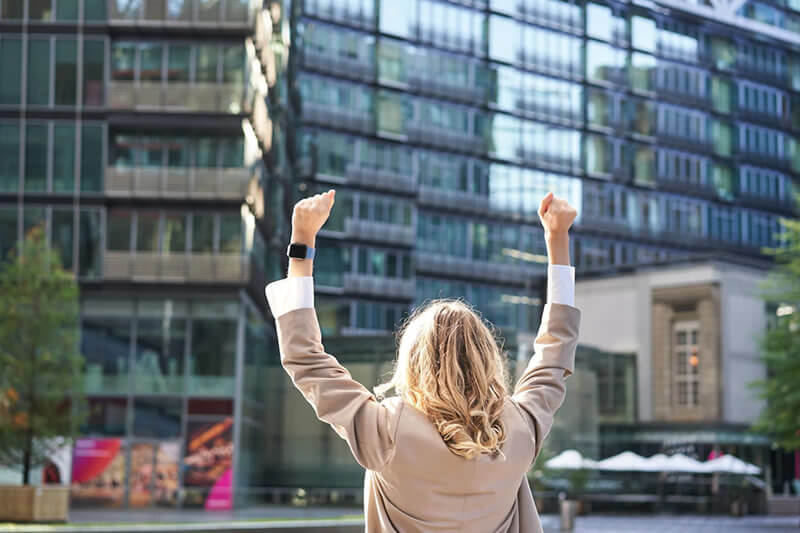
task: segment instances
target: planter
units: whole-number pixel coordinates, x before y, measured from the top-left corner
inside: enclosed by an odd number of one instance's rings
[[[571,531],[574,529],[575,521],[575,517],[578,512],[579,500],[574,500],[560,499],[559,503],[560,529],[563,531]]]
[[[64,522],[68,520],[69,502],[69,486],[0,486],[0,521],[31,522]]]

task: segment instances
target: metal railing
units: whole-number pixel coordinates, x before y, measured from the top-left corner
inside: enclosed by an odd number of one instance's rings
[[[344,232],[348,237],[363,240],[405,245],[410,246],[414,244],[415,238],[415,232],[413,226],[407,226],[398,224],[356,219],[351,217],[344,220]]]
[[[486,279],[504,282],[519,282],[542,274],[545,268],[545,264],[533,263],[529,264],[515,263],[502,263],[457,257],[428,252],[417,252],[416,257],[417,271],[433,272],[466,277]]]
[[[438,188],[425,185],[419,185],[419,202],[424,205],[428,205],[437,206],[483,213],[488,213],[490,210],[490,201],[488,196],[474,194],[469,192]]]
[[[182,26],[231,26],[250,27],[254,20],[254,15],[260,3],[252,0],[220,0],[216,1],[202,0],[142,0],[138,3],[124,2],[117,0],[108,0],[108,7],[109,19],[112,24],[129,24],[167,26],[171,25]]]
[[[348,180],[355,184],[362,185],[366,187],[382,189],[406,193],[413,193],[416,189],[416,184],[412,176],[387,170],[361,167],[351,163],[346,169]]]
[[[245,254],[179,253],[137,252],[104,251],[104,278],[108,280],[122,280],[152,282],[212,282],[245,283],[251,276],[249,255]]]
[[[393,278],[366,274],[352,273],[344,273],[343,278],[343,283],[345,291],[349,292],[379,296],[401,298],[413,298],[415,294],[415,279]]]
[[[245,168],[208,168],[186,167],[182,168],[166,167],[155,168],[141,167],[120,168],[111,166],[106,168],[105,179],[105,193],[110,196],[136,197],[191,198],[209,198],[242,199],[246,197],[251,178],[251,172]]]
[[[108,85],[108,106],[113,109],[126,109],[142,111],[150,110],[172,112],[213,112],[237,114],[251,112],[252,103],[244,85],[231,83],[202,83],[168,82],[169,83],[143,81],[111,80]]]

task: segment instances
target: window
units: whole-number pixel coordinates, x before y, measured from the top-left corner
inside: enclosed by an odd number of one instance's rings
[[[55,105],[72,106],[76,105],[77,93],[77,41],[73,38],[56,38],[55,43],[55,90],[54,97]]]
[[[114,302],[97,301],[81,307],[83,312],[81,338],[81,351],[85,359],[86,393],[109,393],[120,394],[128,391],[128,363],[131,339],[132,315],[132,306],[119,305]]]
[[[228,83],[232,83],[238,85],[244,84],[245,78],[244,68],[245,66],[245,57],[244,48],[240,45],[224,46],[223,53],[223,82]]]
[[[410,6],[406,3],[389,0],[382,0],[380,3],[379,23],[381,32],[392,35],[408,38],[412,36],[413,27],[416,20],[416,6]]]
[[[28,44],[28,58],[27,103],[30,105],[49,105],[50,69],[50,39],[30,38]]]
[[[237,213],[235,214],[224,214],[220,215],[220,241],[219,252],[225,254],[237,254],[242,252],[242,240],[243,236],[241,215]]]
[[[7,192],[18,190],[19,182],[19,162],[20,130],[18,121],[13,123],[0,123],[0,191]]]
[[[699,321],[676,321],[673,327],[673,346],[675,395],[678,406],[695,407],[700,406],[700,387],[699,368],[701,361],[701,355],[699,349]]]
[[[156,253],[159,249],[158,245],[159,239],[159,227],[160,215],[158,211],[150,211],[140,210],[137,214],[136,250],[139,252],[145,252]]]
[[[131,235],[132,213],[130,210],[119,210],[115,209],[108,212],[108,229],[107,246],[109,251],[129,252],[131,248]]]
[[[164,215],[162,243],[161,249],[163,254],[176,253],[182,254],[186,252],[186,225],[187,217],[183,214],[178,214],[168,213]]]
[[[135,71],[136,44],[127,42],[114,42],[112,46],[111,57],[112,64],[111,69],[111,76],[112,80],[125,81],[134,81]]]
[[[134,401],[133,434],[138,437],[167,438],[174,438],[179,436],[181,432],[181,424],[182,402],[177,398],[136,398]],[[139,377],[139,371],[134,376]],[[155,376],[148,376],[149,380]],[[148,390],[140,392],[154,392]]]
[[[656,25],[653,20],[634,15],[631,20],[631,26],[632,44],[634,48],[648,52],[654,53],[656,51],[657,31]]]
[[[52,0],[29,0],[29,11],[28,15],[30,20],[37,20],[48,21],[53,19],[52,4]]]
[[[210,301],[208,302],[193,302],[192,312],[193,318],[189,367],[190,383],[189,390],[191,394],[213,396],[233,396],[235,388],[234,367],[235,369],[238,306],[236,303]]]
[[[193,253],[212,253],[214,249],[214,214],[192,214],[192,245],[191,249]]]
[[[517,61],[519,54],[521,29],[516,22],[510,18],[493,15],[489,20],[489,57],[495,60],[510,63]]]
[[[589,41],[586,46],[586,77],[592,80],[616,83],[623,83],[627,80],[625,78],[626,62],[626,53],[623,49],[618,49],[606,44],[593,41]]]
[[[0,36],[0,80],[4,80],[0,85],[0,105],[18,105],[21,100],[21,58],[22,42],[20,38],[7,35]]]
[[[196,67],[195,78],[196,82],[205,82],[212,83],[217,81],[218,46],[213,45],[201,45],[196,47],[195,52]]]
[[[56,18],[60,21],[74,21],[78,19],[78,0],[57,0],[57,7]]]
[[[85,106],[102,106],[105,102],[104,79],[105,44],[103,40],[85,38],[83,45],[83,102]]]
[[[190,45],[170,44],[168,52],[167,80],[170,82],[188,82],[190,74],[191,50]]]
[[[45,124],[28,124],[26,130],[25,167],[24,188],[26,192],[43,192],[47,190],[47,162],[49,158],[48,149],[48,126]]]
[[[145,82],[160,82],[162,79],[162,73],[163,45],[155,43],[139,43],[139,80]]]
[[[84,21],[104,21],[107,19],[106,12],[106,0],[84,0]]]
[[[140,301],[138,305],[137,330],[134,367],[134,392],[144,394],[179,394],[183,392],[184,356],[187,343],[187,307],[185,302],[170,300],[157,300],[153,301]]]
[[[58,252],[62,266],[66,269],[72,269],[73,265],[74,222],[74,211],[70,208],[65,209],[54,207],[52,211],[51,232],[51,246]]]
[[[99,209],[82,209],[79,214],[79,244],[78,248],[79,270],[79,275],[82,277],[95,278],[101,276],[102,249],[101,251],[101,213]]]
[[[76,130],[74,123],[55,123],[53,135],[53,192],[73,192],[75,184],[75,156],[76,148],[75,144]]]
[[[656,89],[657,67],[657,62],[656,58],[650,55],[639,53],[633,53],[631,56],[631,65],[630,80],[632,88],[644,91],[653,91]]]
[[[7,20],[21,20],[23,17],[23,12],[24,2],[12,0],[4,0],[0,2],[0,18]]]
[[[83,123],[81,134],[81,191],[86,192],[101,192],[103,189],[104,165],[103,132],[104,129],[102,125],[94,125]]]

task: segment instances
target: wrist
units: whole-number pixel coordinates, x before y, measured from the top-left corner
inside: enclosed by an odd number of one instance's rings
[[[299,243],[304,244],[312,248],[316,248],[315,243],[316,234],[299,231],[294,231],[293,229],[291,236],[290,243]]]
[[[552,232],[545,230],[544,235],[546,243],[560,243],[569,240],[569,235],[568,231]]]

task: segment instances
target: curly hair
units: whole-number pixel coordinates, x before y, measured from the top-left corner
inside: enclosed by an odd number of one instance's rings
[[[501,418],[508,393],[506,370],[502,351],[495,336],[494,327],[485,323],[480,314],[461,299],[436,299],[414,310],[397,331],[398,350],[394,373],[389,381],[375,388],[376,394],[381,397],[391,388],[406,402],[426,414],[436,426],[446,445],[452,453],[471,459],[484,454],[492,456],[502,455],[501,447],[506,439],[506,431]]]

